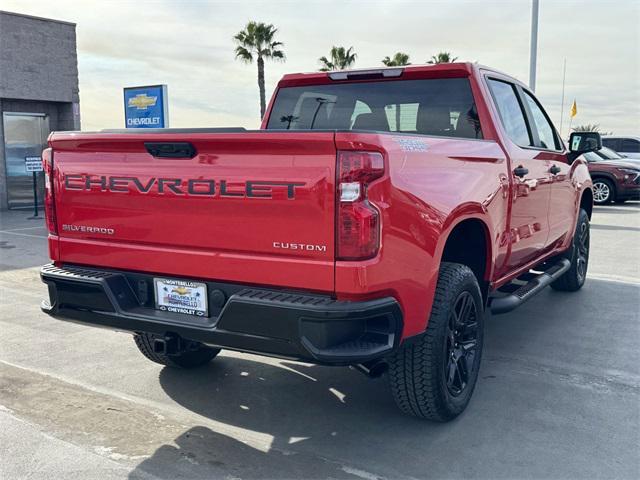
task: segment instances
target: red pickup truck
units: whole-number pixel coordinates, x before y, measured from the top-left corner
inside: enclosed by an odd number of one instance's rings
[[[601,148],[601,138],[595,133],[574,134],[567,149],[535,96],[525,85],[502,73],[470,63],[286,75],[279,83],[260,129],[182,129],[52,133],[42,159],[46,173],[46,214],[51,263],[40,271],[50,293],[41,310],[56,318],[131,332],[144,356],[161,364],[189,368],[208,363],[222,348],[329,365],[353,366],[372,376],[387,374],[397,405],[408,414],[439,421],[449,420],[464,411],[476,383],[482,350],[484,311],[509,312],[549,285],[558,290],[577,291],[585,281],[589,251],[589,227],[593,198],[588,168],[579,154]]]

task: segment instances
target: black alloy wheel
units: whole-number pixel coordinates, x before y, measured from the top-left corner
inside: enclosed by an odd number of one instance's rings
[[[577,249],[575,258],[577,271],[578,281],[583,284],[586,278],[589,255],[590,233],[589,223],[583,221],[578,224],[576,234],[577,237],[573,247]]]
[[[467,291],[463,291],[456,300],[454,307],[451,311],[449,318],[446,343],[446,351],[445,378],[448,391],[452,396],[456,397],[462,394],[475,374],[474,370],[477,366],[475,359],[478,335],[477,311],[473,296]]]
[[[590,223],[588,214],[582,207],[579,212],[574,236],[572,240],[572,247],[565,253],[558,257],[568,259],[571,263],[570,268],[556,280],[551,283],[551,288],[555,290],[573,292],[579,290],[584,284],[586,280],[589,260],[590,238]]]

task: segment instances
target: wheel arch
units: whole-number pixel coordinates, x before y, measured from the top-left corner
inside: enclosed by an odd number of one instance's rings
[[[440,265],[443,262],[460,263],[470,268],[477,278],[484,299],[487,299],[489,282],[492,272],[492,248],[490,228],[482,218],[477,216],[470,216],[458,220],[450,225],[442,242],[440,260]]]
[[[584,209],[587,213],[590,221],[592,217],[593,207],[593,192],[591,188],[585,188],[581,195],[579,207],[580,209]]]

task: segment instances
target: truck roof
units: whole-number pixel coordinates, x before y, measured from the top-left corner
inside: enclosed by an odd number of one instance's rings
[[[323,72],[290,73],[283,76],[278,85],[280,87],[300,86],[314,84],[326,84],[334,81],[345,80],[357,81],[362,80],[370,80],[395,77],[400,77],[404,79],[441,78],[452,78],[470,76],[476,71],[492,72],[511,79],[515,82],[524,85],[516,79],[505,73],[486,66],[470,62],[456,62],[454,63],[428,64],[412,65],[393,67],[377,67],[358,69],[352,69]]]

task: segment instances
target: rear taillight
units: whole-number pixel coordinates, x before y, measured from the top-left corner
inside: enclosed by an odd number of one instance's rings
[[[53,153],[51,148],[47,148],[42,153],[43,168],[45,176],[45,196],[44,201],[46,222],[49,233],[57,235],[57,228],[55,211],[54,192],[54,182],[55,174],[53,162]]]
[[[377,254],[380,244],[380,213],[369,201],[367,197],[368,184],[384,175],[384,160],[382,154],[375,152],[339,151],[337,158],[337,199],[338,203],[337,214],[337,256],[339,260],[361,260],[373,257]]]

